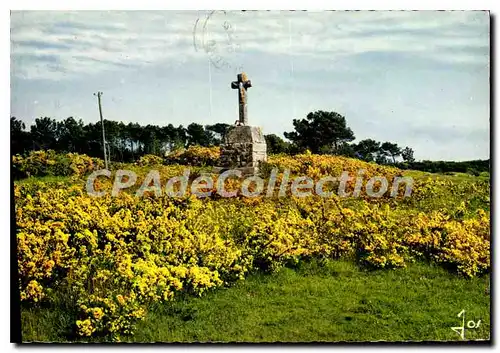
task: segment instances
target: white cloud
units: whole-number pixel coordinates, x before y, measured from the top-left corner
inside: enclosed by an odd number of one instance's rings
[[[264,12],[216,12],[206,21],[208,12],[148,12],[144,11],[112,12],[95,11],[73,12],[13,12],[11,18],[11,43],[13,76],[24,78],[58,79],[93,74],[126,66],[140,67],[145,65],[170,61],[172,65],[201,58],[203,54],[193,49],[193,28],[195,21],[199,17],[197,36],[194,41],[199,45],[204,34],[206,42],[215,41],[218,54],[231,57],[233,51],[243,56],[247,50],[272,54],[286,54],[316,56],[346,56],[369,52],[391,52],[415,54],[428,59],[449,63],[471,63],[487,65],[489,48],[489,18],[486,12],[375,12],[371,11],[353,12]]]

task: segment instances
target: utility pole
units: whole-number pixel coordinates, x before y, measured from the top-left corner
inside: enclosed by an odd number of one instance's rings
[[[105,135],[105,131],[103,119],[101,103],[101,96],[103,93],[99,91],[100,92],[94,93],[94,96],[97,96],[98,100],[98,104],[100,117],[102,128],[102,139],[104,154],[105,168],[108,169],[108,164],[107,149]]]

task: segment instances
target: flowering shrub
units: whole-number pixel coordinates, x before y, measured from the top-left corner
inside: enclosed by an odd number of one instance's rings
[[[216,165],[220,157],[220,147],[204,147],[195,145],[190,147],[186,149],[181,149],[173,152],[167,155],[166,158],[167,163],[174,164],[185,164],[193,166],[212,166]]]
[[[153,166],[162,165],[164,161],[163,158],[155,155],[148,154],[148,155],[141,156],[138,162],[137,161],[138,165],[143,166]]]
[[[103,161],[97,158],[93,158],[86,155],[75,153],[59,154],[52,150],[43,150],[39,151],[32,151],[28,156],[24,157],[17,155],[12,157],[15,178],[21,178],[33,176],[81,176],[104,167]]]
[[[286,169],[290,170],[291,175],[311,177],[315,182],[326,176],[340,177],[346,171],[351,178],[346,184],[345,191],[349,193],[353,192],[358,177],[362,182],[361,194],[366,195],[365,187],[367,183],[372,177],[383,176],[390,182],[402,175],[402,171],[396,168],[388,166],[384,166],[373,163],[369,163],[359,160],[341,156],[329,155],[316,155],[306,151],[306,153],[294,156],[280,155],[273,155],[269,156],[267,162],[262,163],[260,167],[261,172],[267,177],[272,169],[275,168],[282,172]],[[338,180],[334,185],[338,188]],[[390,190],[384,195],[389,196]],[[404,189],[404,183],[401,187]]]
[[[405,243],[417,254],[433,258],[438,262],[449,264],[457,268],[459,272],[471,277],[484,272],[490,267],[490,222],[488,216],[483,210],[479,209],[473,218],[457,220],[453,219],[448,215],[437,212],[427,215],[421,213],[416,217],[413,232],[405,239]]]
[[[293,157],[285,155],[270,155],[266,163],[270,166],[277,168],[282,171],[285,169],[290,169],[291,173],[299,175],[306,175],[314,179],[318,179],[326,175],[339,176],[344,170],[355,176],[359,170],[365,170],[364,176],[370,178],[373,176],[383,175],[388,177],[402,174],[400,170],[393,167],[380,165],[373,163],[368,163],[360,160],[348,158],[343,156],[327,155],[317,155],[308,153],[293,156]]]
[[[70,164],[68,165],[72,172],[72,175],[81,176],[85,175],[95,170],[98,170],[104,168],[104,163],[101,159],[97,158],[90,157],[84,154],[73,153],[69,153],[65,155],[69,160]]]
[[[416,183],[415,197],[404,199],[362,199],[312,196],[305,198],[245,198],[240,195],[223,199],[217,197],[198,199],[193,196],[178,198],[148,196],[139,198],[128,192],[121,192],[118,197],[107,196],[96,198],[88,196],[82,183],[39,183],[15,185],[17,240],[21,300],[32,305],[52,300],[55,292],[62,292],[75,303],[79,315],[75,319],[76,332],[82,336],[109,335],[116,339],[133,332],[136,321],[144,318],[149,303],[174,300],[181,291],[198,296],[209,290],[243,280],[250,271],[275,271],[285,265],[313,257],[354,258],[364,265],[376,268],[404,267],[410,261],[423,258],[454,268],[460,274],[471,277],[490,270],[490,239],[488,214],[474,205],[481,201],[489,204],[489,186],[481,183],[456,184],[445,180],[430,180]],[[282,170],[284,165],[298,173],[338,174],[337,169],[354,170],[360,166],[369,174],[398,175],[399,170],[337,157],[303,155],[295,157],[271,157],[269,162]],[[462,196],[464,203],[429,208],[447,192]],[[184,166],[177,165],[159,167],[161,177],[181,175]],[[110,186],[112,180],[97,180],[95,187]],[[237,185],[237,180],[227,179],[228,190]],[[138,173],[147,169],[135,166]]]

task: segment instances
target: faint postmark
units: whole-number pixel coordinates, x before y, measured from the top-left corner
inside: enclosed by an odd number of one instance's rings
[[[227,11],[214,10],[209,12],[204,16],[198,17],[195,22],[193,29],[193,47],[198,52],[205,52],[214,68],[221,69],[236,69],[237,72],[243,70],[242,65],[237,64],[236,58],[241,48],[232,23],[229,18]]]

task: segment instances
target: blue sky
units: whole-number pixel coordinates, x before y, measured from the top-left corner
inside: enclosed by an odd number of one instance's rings
[[[457,160],[489,158],[489,15],[485,12],[405,11],[401,12],[367,11],[306,12],[272,11],[221,12],[200,11],[114,12],[100,11],[78,12],[29,12],[13,11],[11,17],[11,114],[30,124],[36,117],[49,116],[59,120],[72,115],[90,123],[99,119],[94,92],[103,91],[103,112],[106,119],[149,124],[232,123],[238,118],[237,95],[229,86],[240,70],[246,71],[253,84],[249,91],[249,124],[261,126],[265,133],[279,134],[293,130],[292,119],[306,117],[308,112],[318,110],[335,111],[345,116],[358,141],[367,138],[413,147],[416,159]]]

